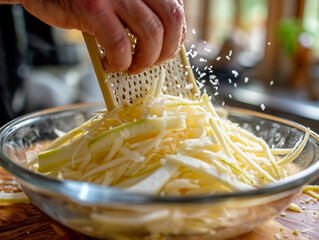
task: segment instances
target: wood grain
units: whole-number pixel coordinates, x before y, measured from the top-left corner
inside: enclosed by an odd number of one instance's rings
[[[7,240],[54,240],[93,240],[93,239],[70,229],[58,223],[40,211],[37,207],[32,204],[2,204],[0,206],[0,239]],[[303,209],[301,213],[286,211],[287,216],[281,216],[260,226],[250,233],[237,237],[231,240],[276,240],[275,234],[280,234],[281,239],[306,240],[306,239],[319,240],[319,202],[314,200],[308,201],[311,198],[307,195],[303,194],[294,201]],[[0,191],[18,191],[14,178],[9,174],[0,168]],[[295,236],[292,232],[298,228],[299,234]],[[4,186],[9,183],[13,186],[4,188]]]

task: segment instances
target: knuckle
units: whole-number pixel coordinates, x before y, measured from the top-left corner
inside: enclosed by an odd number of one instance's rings
[[[170,16],[170,20],[173,24],[182,25],[184,21],[184,10],[182,6],[178,4],[175,4],[173,8],[172,6],[172,10]]]
[[[149,32],[151,36],[154,40],[161,40],[164,34],[164,27],[160,20],[155,16],[151,18],[148,25]]]
[[[78,2],[78,3],[82,9],[89,13],[97,14],[98,15],[104,10],[104,6],[103,1],[99,0],[91,1],[93,0],[82,0]]]
[[[129,39],[127,35],[122,33],[116,35],[114,35],[112,39],[111,48],[113,51],[119,54],[124,52],[131,48],[131,44]]]

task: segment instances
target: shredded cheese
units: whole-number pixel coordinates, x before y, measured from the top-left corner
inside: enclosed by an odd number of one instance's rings
[[[192,100],[162,94],[162,90],[166,72],[162,70],[159,77],[152,85],[148,94],[131,105],[122,107],[109,112],[100,112],[93,118],[77,128],[61,136],[29,163],[32,168],[56,178],[90,182],[124,189],[124,191],[151,195],[183,195],[206,194],[229,191],[243,191],[257,188],[265,184],[274,182],[289,175],[287,165],[297,158],[305,146],[310,133],[308,128],[304,137],[291,149],[271,149],[263,139],[254,135],[247,130],[226,119],[227,112],[215,109],[210,98],[204,93],[200,99]]]

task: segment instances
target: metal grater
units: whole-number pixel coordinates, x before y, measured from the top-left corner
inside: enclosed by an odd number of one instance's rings
[[[126,72],[114,73],[107,73],[103,67],[102,60],[104,57],[103,51],[93,36],[83,33],[84,38],[88,49],[95,72],[99,82],[100,86],[108,111],[125,104],[131,104],[140,98],[146,95],[151,86],[153,80],[159,77],[162,67],[165,71],[165,82],[163,88],[163,93],[176,96],[181,96],[189,98],[196,98],[199,94],[191,67],[187,58],[184,46],[182,46],[180,51],[175,58],[167,61],[159,66],[153,66],[147,69],[143,72],[135,75],[131,75]]]

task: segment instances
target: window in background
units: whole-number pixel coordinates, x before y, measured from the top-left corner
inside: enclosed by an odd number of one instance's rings
[[[268,12],[266,0],[211,0],[209,16],[210,21],[208,26],[210,29],[210,36],[209,41],[222,45],[227,38],[232,35],[239,34],[245,40],[242,42],[246,49],[255,50],[257,41],[260,46],[260,35],[262,35],[264,40],[264,33],[266,25]]]
[[[222,45],[226,38],[232,33],[233,27],[234,17],[236,8],[235,1],[233,0],[213,0],[215,1],[211,1],[210,8],[210,17],[209,15],[210,23],[208,27],[209,27],[210,37],[208,40],[216,44],[221,45]]]
[[[313,46],[314,53],[318,58],[319,56],[319,1],[317,0],[307,0],[305,6],[303,20],[303,29],[307,32],[312,36]]]
[[[239,28],[245,33],[246,39],[244,49],[256,54],[259,59],[263,56],[266,36],[266,27],[268,14],[267,1],[265,0],[240,0],[240,23]]]

